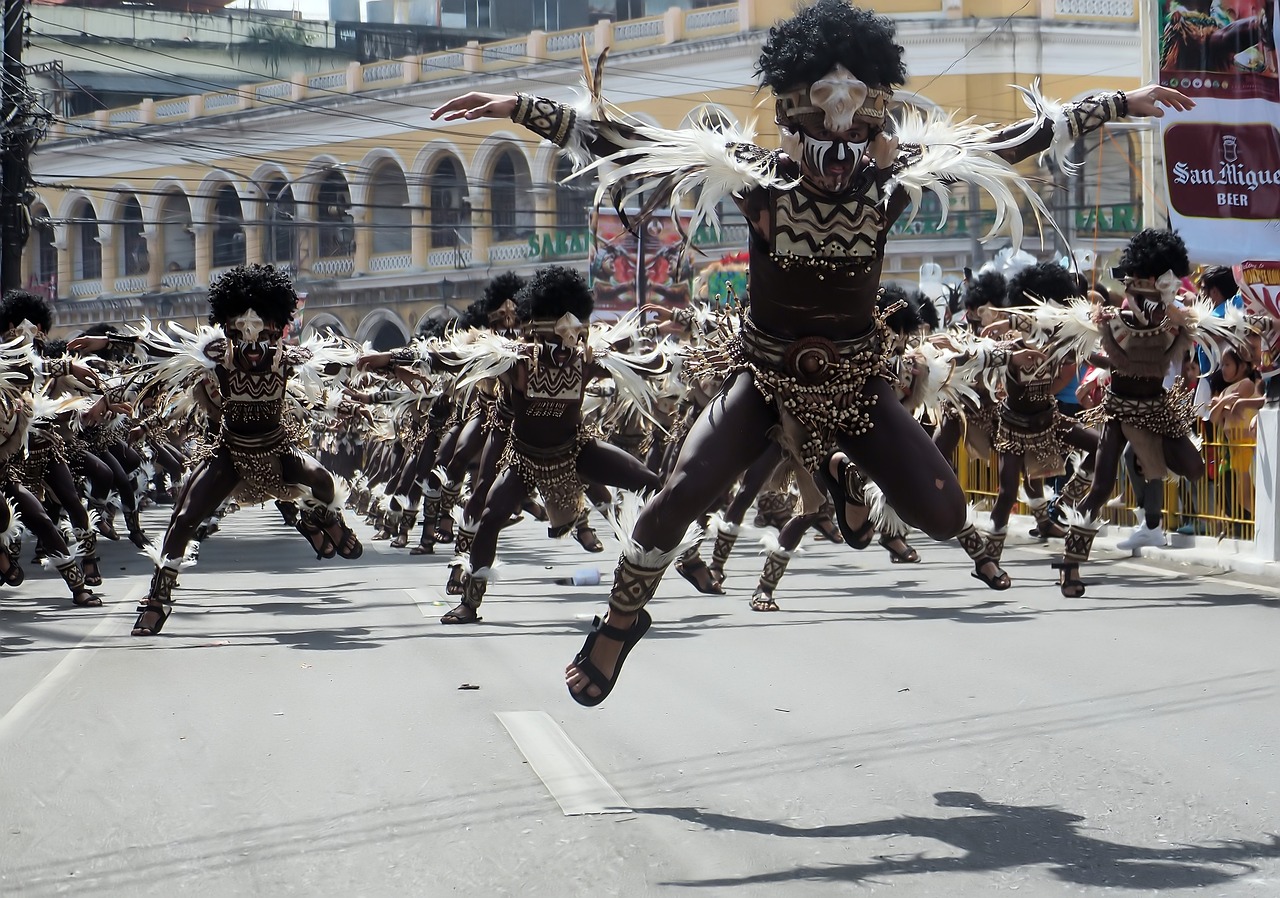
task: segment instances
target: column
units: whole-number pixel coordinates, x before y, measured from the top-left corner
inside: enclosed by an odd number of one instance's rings
[[[1264,561],[1280,561],[1280,523],[1276,520],[1280,511],[1280,468],[1280,373],[1267,380],[1266,405],[1258,412],[1256,425],[1257,435],[1254,517],[1255,523],[1255,556]]]
[[[411,269],[422,271],[427,267],[427,258],[430,251],[430,242],[429,211],[423,206],[411,206],[411,252],[412,258]]]
[[[146,274],[147,284],[146,293],[156,293],[161,291],[163,287],[163,277],[165,266],[163,235],[161,230],[156,228],[150,228],[142,230],[142,236],[147,245],[148,269]]]
[[[355,242],[352,276],[361,276],[369,273],[370,260],[372,253],[373,231],[369,226],[370,220],[370,210],[362,207],[352,209],[352,213]]]
[[[489,190],[484,187],[473,187],[469,198],[471,205],[470,228],[462,231],[464,237],[468,237],[473,264],[484,265],[488,263],[491,238],[491,215],[489,206],[490,200]]]
[[[120,273],[119,257],[120,253],[117,237],[122,229],[117,225],[105,225],[99,221],[99,235],[96,239],[100,246],[102,293],[115,293],[115,282]]]
[[[68,229],[66,225],[55,225],[54,232],[54,246],[57,253],[57,271],[55,299],[64,296],[70,296],[70,286],[73,276],[73,262],[69,246],[68,235]]]
[[[263,239],[266,226],[263,211],[266,204],[260,198],[247,200],[242,200],[242,208],[246,214],[242,223],[245,239],[245,264],[261,263],[265,261],[263,251]]]
[[[194,239],[195,257],[195,274],[197,287],[208,287],[211,277],[211,263],[212,251],[211,240],[212,230],[209,225],[201,223],[194,223],[192,227]]]

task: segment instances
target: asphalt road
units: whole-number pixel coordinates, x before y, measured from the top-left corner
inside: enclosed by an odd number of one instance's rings
[[[1002,594],[981,587],[958,548],[917,540],[923,564],[894,567],[876,546],[861,553],[809,540],[778,593],[781,614],[750,613],[746,601],[762,558],[746,536],[730,564],[729,596],[699,596],[673,573],[651,606],[656,626],[632,655],[614,696],[594,711],[569,701],[561,679],[607,589],[555,585],[577,567],[600,566],[607,580],[616,553],[589,556],[573,542],[552,543],[532,520],[506,531],[499,555],[506,565],[476,626],[441,626],[445,556],[415,560],[380,545],[357,562],[315,562],[303,540],[265,509],[244,509],[204,546],[199,566],[185,573],[177,610],[158,639],[127,636],[149,564],[126,543],[104,545],[106,609],[72,609],[60,583],[39,570],[0,599],[0,893],[136,895],[833,895],[984,896],[1016,890],[1025,895],[1280,896],[1280,710],[1277,705],[1280,605],[1273,587],[1134,565],[1111,552],[1085,572],[1093,586],[1083,600],[1060,597],[1043,548],[1011,542],[1005,557],[1016,586]],[[160,509],[146,513],[153,534],[164,526]]]

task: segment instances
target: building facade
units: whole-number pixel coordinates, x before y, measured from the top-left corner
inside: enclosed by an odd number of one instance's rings
[[[581,45],[594,55],[610,47],[604,94],[634,116],[670,128],[707,114],[761,124],[759,142],[774,142],[769,105],[750,75],[765,31],[792,8],[786,0],[742,0],[702,9],[669,9],[660,15],[557,32],[534,31],[515,39],[307,74],[98,112],[57,124],[32,161],[37,184],[25,264],[27,283],[57,298],[59,327],[71,332],[93,323],[135,321],[143,315],[191,320],[203,314],[205,287],[221,270],[250,260],[288,266],[306,297],[304,328],[329,327],[380,347],[404,341],[428,317],[446,315],[473,299],[492,276],[507,269],[526,273],[548,260],[587,268],[592,183],[564,180],[570,169],[554,150],[508,122],[489,120],[448,125],[430,120],[430,111],[457,93],[529,91],[569,101],[581,76]],[[881,9],[897,18],[911,78],[900,99],[996,123],[1021,118],[1027,111],[1010,86],[1040,78],[1046,94],[1068,100],[1098,89],[1137,86],[1142,60],[1135,8],[1129,0],[1045,0],[1034,9],[1004,0],[893,0]],[[1071,183],[1041,163],[1027,163],[1071,245],[1105,254],[1141,223],[1140,134],[1110,127],[1081,152],[1085,172]],[[990,218],[973,196],[957,192],[946,211],[928,203],[891,239],[885,278],[914,282],[923,263],[935,263],[952,276],[990,256],[1008,241],[978,242]],[[744,248],[745,229],[729,208],[722,235],[700,234],[705,262]],[[1046,256],[1065,250],[1060,238],[1050,234],[1045,245],[1025,247]]]

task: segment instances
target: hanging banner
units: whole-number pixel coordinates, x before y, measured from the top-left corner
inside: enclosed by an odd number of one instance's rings
[[[679,307],[687,305],[691,294],[692,269],[687,253],[681,258],[682,236],[668,213],[660,211],[645,224],[642,240],[626,228],[616,210],[601,208],[592,213],[592,248],[590,271],[595,300],[594,317],[613,319],[643,303]],[[639,209],[627,210],[633,222],[639,215]],[[682,227],[688,228],[689,214],[682,213]],[[645,294],[642,301],[637,298],[637,286],[643,287]],[[643,282],[638,275],[642,257],[644,268]]]
[[[1177,89],[1195,100],[1196,108],[1180,114],[1167,111],[1161,122],[1171,225],[1183,235],[1194,262],[1233,265],[1244,259],[1280,259],[1280,234],[1275,223],[1280,217],[1280,94],[1276,50],[1278,0],[1243,0],[1230,4],[1204,0],[1157,0],[1160,16],[1160,84]]]
[[[1261,315],[1280,320],[1280,262],[1244,262],[1233,269],[1239,286],[1245,313]],[[1261,357],[1256,367],[1265,378],[1280,370],[1280,330],[1274,328],[1261,337]]]

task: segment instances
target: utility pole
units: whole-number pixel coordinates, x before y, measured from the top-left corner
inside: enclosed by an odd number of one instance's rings
[[[0,207],[0,288],[6,291],[21,286],[21,261],[29,228],[25,200],[29,177],[28,159],[32,141],[29,99],[21,59],[24,40],[23,0],[4,0],[4,24],[2,82],[0,86]]]

